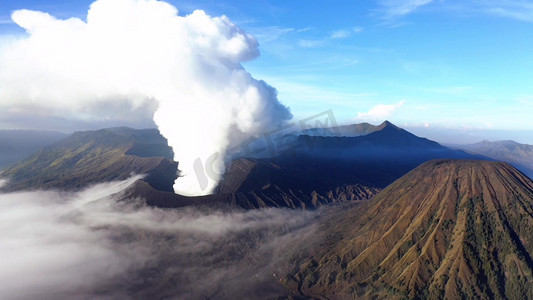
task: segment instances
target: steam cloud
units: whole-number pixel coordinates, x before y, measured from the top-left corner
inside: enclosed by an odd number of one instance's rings
[[[278,209],[227,212],[192,209],[166,210],[144,206],[141,199],[118,200],[121,192],[140,177],[134,177],[124,181],[97,185],[76,193],[47,191],[0,194],[0,283],[0,299],[129,299],[133,298],[166,299],[246,299],[275,297],[286,293],[273,273],[280,269],[292,253],[299,253],[311,241],[315,231],[313,222],[319,213]]]
[[[254,79],[240,64],[258,56],[258,44],[254,38],[241,30],[225,16],[212,18],[200,10],[186,16],[179,16],[176,8],[166,2],[151,0],[98,0],[91,5],[86,21],[76,18],[60,20],[44,12],[17,10],[12,15],[12,19],[29,33],[26,37],[4,43],[0,50],[0,108],[10,116],[76,120],[91,123],[104,123],[110,120],[143,124],[152,118],[173,149],[183,175],[175,181],[175,192],[188,195],[208,194],[214,189],[223,171],[228,147],[237,145],[246,139],[277,127],[292,117],[288,109],[278,101],[276,90],[262,81]],[[207,183],[202,187],[194,174],[203,168],[210,170]]]

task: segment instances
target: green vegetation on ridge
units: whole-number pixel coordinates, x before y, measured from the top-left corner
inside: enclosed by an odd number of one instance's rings
[[[43,148],[28,158],[4,171],[1,175],[10,179],[6,190],[43,189],[57,188],[64,189],[78,189],[94,183],[107,181],[124,179],[134,174],[148,174],[147,180],[150,180],[150,176],[157,176],[159,180],[154,180],[152,185],[158,189],[171,190],[172,184],[175,177],[177,164],[172,161],[173,155],[172,149],[168,146],[165,139],[154,129],[137,130],[123,127],[91,131],[77,132],[66,138],[49,146]],[[170,176],[160,176],[162,172]]]

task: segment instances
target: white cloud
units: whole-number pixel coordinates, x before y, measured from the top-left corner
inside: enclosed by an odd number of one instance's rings
[[[345,30],[338,30],[333,32],[332,32],[330,36],[331,39],[343,39],[349,37],[351,33],[349,31]]]
[[[320,47],[326,45],[332,41],[333,40],[337,40],[344,39],[350,37],[352,33],[350,31],[346,30],[337,30],[332,32],[328,35],[328,36],[321,39],[300,39],[298,42],[299,46],[305,48],[313,48]]]
[[[312,27],[304,27],[306,28],[297,29],[296,32],[298,33],[307,32],[313,29]]]
[[[247,30],[261,43],[267,43],[277,41],[285,36],[298,33],[307,32],[313,28],[309,27],[298,29],[285,27],[275,26],[269,26],[267,27],[248,27]]]
[[[175,190],[180,193],[194,195],[210,193],[219,180],[219,176],[211,176],[205,186],[198,185],[193,162],[200,158],[204,163],[212,154],[218,153],[220,158],[216,162],[217,175],[224,171],[226,149],[233,144],[238,144],[248,138],[272,129],[292,118],[289,110],[278,101],[276,90],[263,81],[257,80],[243,68],[242,63],[256,58],[259,54],[257,41],[230,21],[226,16],[212,17],[199,10],[185,16],[179,16],[177,8],[163,1],[137,0],[98,0],[90,6],[86,21],[76,18],[61,20],[43,12],[19,10],[12,14],[13,21],[29,33],[0,50],[0,123],[13,122],[12,118],[19,120],[42,120],[78,122],[92,124],[131,122],[146,124],[153,119],[174,150],[182,175],[175,183]]]
[[[298,41],[298,43],[299,45],[304,48],[313,48],[321,46],[325,44],[327,42],[324,40],[312,40],[302,39]]]
[[[481,3],[481,10],[485,11],[490,14],[506,18],[509,18],[521,21],[529,22],[533,22],[533,3],[530,1],[519,1],[492,1]]]
[[[279,38],[292,32],[298,32],[293,28],[287,28],[276,26],[271,26],[267,27],[255,28],[250,28],[248,29],[254,36],[258,41],[262,43],[265,42],[270,42],[278,40]]]
[[[360,33],[363,32],[364,28],[362,27],[355,27],[351,29],[356,33]]]
[[[377,105],[371,109],[367,112],[363,113],[359,112],[356,118],[357,120],[372,121],[383,121],[393,116],[395,112],[403,106],[406,100],[401,100],[400,102],[393,104],[381,104]]]
[[[462,1],[449,6],[447,2],[442,1],[438,1],[440,5],[439,11],[450,11],[455,12],[459,11],[468,14],[483,14],[513,19],[526,22],[533,22],[533,2],[526,0],[508,0],[504,1],[496,0],[487,0],[483,1],[471,0],[469,1]],[[438,2],[434,0],[383,0],[379,2],[380,6],[380,11],[386,18],[394,18],[407,15],[426,5]]]
[[[379,2],[386,16],[391,17],[400,17],[408,14],[423,6],[429,4],[435,0],[383,0]]]

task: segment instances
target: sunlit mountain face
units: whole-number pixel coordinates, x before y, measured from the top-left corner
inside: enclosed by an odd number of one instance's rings
[[[318,295],[335,298],[360,298],[382,297],[403,298],[426,298],[484,297],[519,298],[532,292],[526,283],[531,271],[527,261],[532,249],[528,236],[531,230],[529,210],[533,194],[533,184],[529,178],[508,164],[484,161],[464,160],[433,160],[422,165],[396,181],[371,200],[360,206],[344,207],[332,211],[320,222],[323,242],[297,263],[284,280],[295,293],[311,297]]]

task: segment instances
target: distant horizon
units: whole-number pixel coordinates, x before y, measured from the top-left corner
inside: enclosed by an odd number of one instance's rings
[[[398,124],[388,120],[384,120],[381,122],[363,122],[341,123],[336,127],[365,123],[377,126],[386,121],[390,122],[396,126],[408,131],[417,136],[429,139],[437,142],[445,146],[465,145],[478,143],[484,141],[495,142],[508,141],[508,140],[527,145],[533,145],[533,130],[520,132],[521,131],[514,131],[478,129],[459,129],[441,128],[418,126],[413,126]],[[112,128],[126,127],[139,130],[146,129],[158,129],[157,126],[131,126],[118,124],[115,126],[109,126],[88,128],[68,131],[41,129],[6,129],[0,128],[0,131],[39,131],[60,133],[68,135],[80,131],[91,131]],[[520,138],[531,136],[531,139],[522,139]]]

